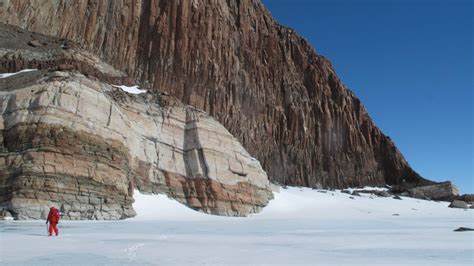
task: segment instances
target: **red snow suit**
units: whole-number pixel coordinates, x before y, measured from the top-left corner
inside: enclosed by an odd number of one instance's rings
[[[53,229],[57,237],[58,233],[57,224],[59,222],[60,216],[59,210],[53,207],[51,207],[49,212],[48,217],[46,222],[49,222],[50,223],[49,230],[49,236],[51,236],[53,231]]]

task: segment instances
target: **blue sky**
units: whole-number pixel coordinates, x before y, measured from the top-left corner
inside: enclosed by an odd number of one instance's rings
[[[311,43],[317,52],[331,61],[341,79],[362,101],[375,122],[396,144],[410,164],[418,173],[429,179],[437,181],[453,180],[463,193],[474,193],[473,154],[473,60],[473,5],[471,0],[359,0],[263,0],[265,5],[279,23],[292,28]]]

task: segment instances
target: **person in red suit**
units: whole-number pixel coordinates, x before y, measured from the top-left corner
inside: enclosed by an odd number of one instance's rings
[[[53,229],[56,235],[57,237],[58,235],[58,230],[57,225],[59,221],[60,217],[60,213],[58,209],[54,207],[51,207],[47,219],[46,223],[50,222],[49,223],[49,236],[52,236]]]

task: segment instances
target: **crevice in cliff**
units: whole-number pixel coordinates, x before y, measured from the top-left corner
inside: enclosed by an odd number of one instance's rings
[[[199,131],[197,123],[198,123],[196,115],[192,110],[186,109],[186,118],[184,139],[183,146],[183,150],[185,158],[185,162],[186,172],[187,176],[194,178],[209,178],[208,173],[209,171],[206,159],[202,149],[203,149],[199,136]]]

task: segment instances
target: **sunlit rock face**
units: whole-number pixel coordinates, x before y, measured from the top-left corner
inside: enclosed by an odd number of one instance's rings
[[[100,1],[33,1],[11,0],[0,6],[0,21],[20,26],[25,29],[72,40],[128,75],[155,93],[165,92],[188,104],[207,112],[224,125],[263,166],[272,181],[284,184],[314,187],[339,187],[394,184],[425,185],[431,183],[420,177],[409,165],[389,137],[385,136],[375,125],[360,101],[339,79],[329,61],[315,52],[308,42],[293,31],[278,24],[258,0],[226,1],[197,0],[183,1],[153,0],[123,1],[108,0]]]
[[[204,112],[182,104],[171,97],[148,94],[131,95],[98,80],[89,78],[77,72],[64,72],[32,71],[0,79],[0,111],[1,115],[0,162],[0,204],[20,219],[33,218],[44,218],[50,206],[60,207],[65,219],[119,219],[133,216],[135,212],[132,207],[134,188],[151,193],[165,193],[192,208],[213,214],[239,216],[259,211],[272,197],[267,176],[260,165],[222,125]]]

